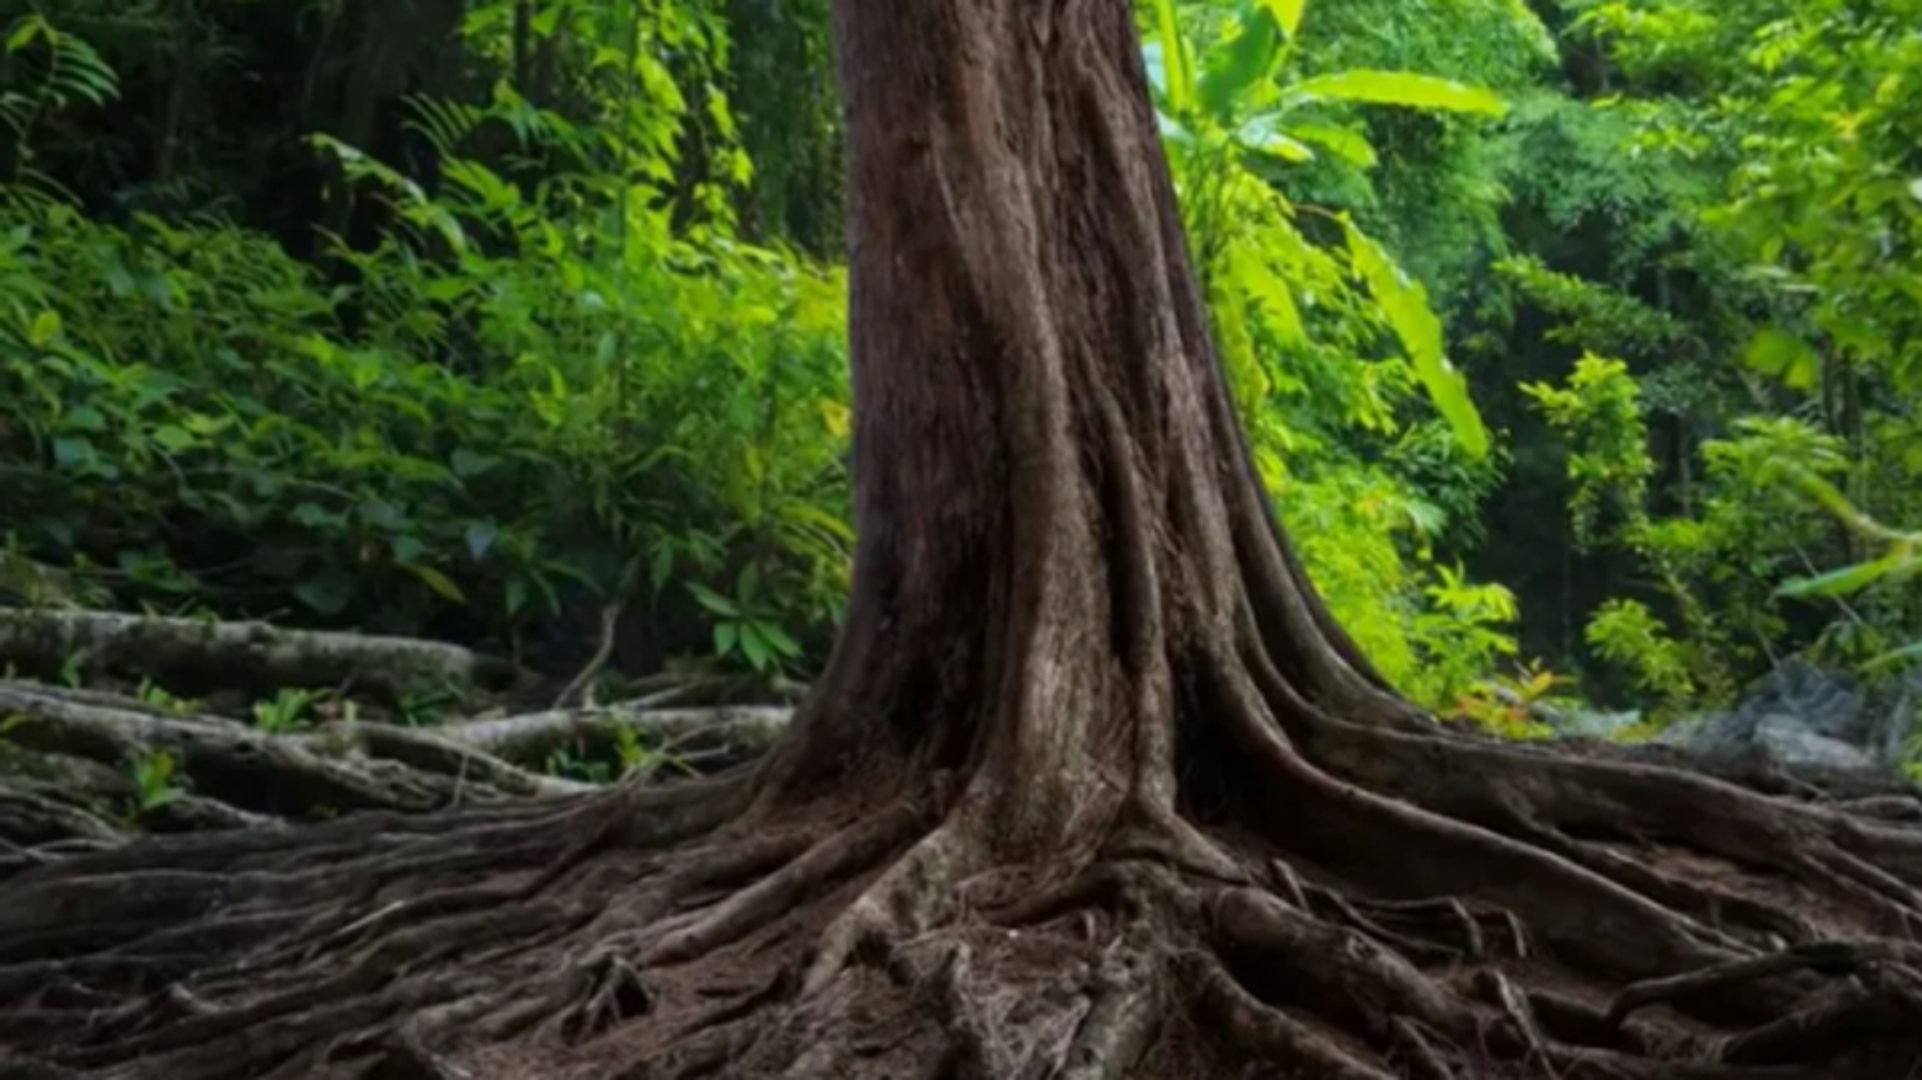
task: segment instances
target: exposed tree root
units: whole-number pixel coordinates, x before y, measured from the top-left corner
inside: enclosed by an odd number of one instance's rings
[[[692,759],[708,772],[756,758],[785,728],[788,710],[750,707],[656,710],[627,705],[486,720],[421,729],[372,722],[336,720],[311,730],[277,734],[215,716],[185,714],[117,694],[0,680],[0,717],[7,725],[0,747],[0,843],[0,878],[57,857],[58,847],[79,840],[108,844],[122,842],[137,827],[153,833],[264,827],[367,810],[423,811],[457,805],[582,794],[594,786],[533,771],[557,748],[613,759],[623,730],[657,753],[639,771],[649,777],[670,761]],[[144,807],[134,770],[164,753],[171,768],[163,797]]]
[[[209,689],[251,689],[270,694],[283,687],[349,688],[394,702],[415,691],[450,692],[459,696],[508,688],[526,680],[512,665],[453,645],[407,638],[283,629],[262,623],[223,623],[107,612],[0,608],[0,667],[15,663],[21,670],[51,677],[72,660],[82,660],[86,669]]]
[[[749,809],[757,775],[580,797],[533,788],[498,761],[472,770],[472,780],[550,799],[414,817],[370,814],[274,838],[243,831],[52,859],[21,850],[0,902],[0,1076],[201,1077],[501,1077],[523,1075],[534,1053],[544,1075],[591,1077],[884,1075],[877,1063],[932,1052],[943,1064],[928,1076],[1107,1078],[1179,1075],[1194,1055],[1337,1078],[1890,1076],[1922,1050],[1922,949],[1900,935],[1922,912],[1922,846],[1897,817],[1772,796],[1683,772],[1486,743],[1439,730],[1348,725],[1301,696],[1257,648],[1243,646],[1247,665],[1210,661],[1197,687],[1260,799],[1218,829],[1146,798],[1131,802],[1065,872],[997,866],[992,806],[937,783],[930,797],[838,800],[780,820]],[[30,701],[53,729],[116,732],[165,718],[56,696]],[[427,769],[459,766],[459,742],[369,725],[356,737]],[[230,725],[165,719],[182,755],[235,735]],[[1782,904],[1784,881],[1796,882],[1799,911]]]
[[[641,736],[646,746],[695,760],[706,770],[730,767],[758,758],[785,733],[792,709],[774,706],[726,705],[681,708],[645,697],[633,702],[472,721],[450,726],[445,734],[463,745],[512,762],[537,765],[556,749],[575,747],[586,753],[605,752],[614,746],[623,728]]]
[[[1266,750],[1250,758],[1283,797],[1379,825],[1388,805],[1406,831],[1400,890],[1383,892],[1312,852],[1267,856],[1228,836],[1128,841],[1050,887],[1014,889],[964,848],[980,835],[964,801],[938,822],[915,800],[825,826],[816,814],[780,831],[736,817],[751,789],[743,779],[413,818],[363,816],[284,837],[278,850],[251,834],[197,838],[30,868],[5,887],[0,930],[0,1047],[79,1077],[339,1076],[506,1077],[536,1052],[556,1077],[876,1076],[874,1062],[937,1045],[948,1076],[1106,1078],[1171,1075],[1170,1046],[1317,1076],[1441,1080],[1504,1076],[1895,1077],[1899,1055],[1922,1053],[1922,947],[1882,938],[1801,941],[1762,955],[1666,902],[1690,906],[1706,892],[1615,851],[1584,870],[1581,842],[1556,850],[1381,801],[1293,755],[1272,725]],[[1876,917],[1904,883],[1837,862],[1824,923]],[[1754,924],[1766,905],[1727,889],[1726,922]],[[961,894],[985,896],[990,921],[956,919]],[[1830,811],[1795,805],[1792,819],[1818,837]],[[1527,779],[1516,766],[1476,777],[1484,790]],[[1214,858],[1168,859],[1166,851],[1208,844]],[[0,1057],[0,1075],[32,1075],[25,1059]],[[1470,876],[1458,894],[1405,895]],[[1637,780],[1696,788],[1693,778],[1660,773]],[[1556,987],[1611,991],[1586,1005]],[[1551,901],[1516,902],[1525,889],[1552,892]],[[1724,863],[1737,887],[1757,871]],[[884,984],[912,991],[885,1006]]]

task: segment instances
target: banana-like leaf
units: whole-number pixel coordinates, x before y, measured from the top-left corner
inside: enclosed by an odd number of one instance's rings
[[[1492,91],[1453,80],[1405,72],[1356,69],[1308,78],[1288,87],[1289,95],[1299,98],[1337,100],[1423,109],[1475,113],[1498,116],[1506,111],[1506,102]]]
[[[1489,439],[1484,422],[1470,397],[1465,376],[1446,359],[1442,323],[1428,302],[1425,289],[1401,270],[1379,244],[1364,234],[1344,217],[1343,222],[1353,267],[1380,304],[1385,317],[1406,351],[1416,376],[1466,452],[1473,458],[1483,458],[1489,450]]]

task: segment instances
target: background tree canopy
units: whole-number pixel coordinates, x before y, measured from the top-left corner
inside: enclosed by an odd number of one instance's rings
[[[9,0],[0,131],[0,587],[14,602],[69,603],[428,634],[569,670],[595,648],[599,613],[617,612],[616,669],[697,665],[806,676],[823,660],[846,589],[850,556],[839,133],[825,0]],[[1921,46],[1914,1],[1143,0],[1138,11],[1165,137],[1219,343],[1263,478],[1328,603],[1387,677],[1422,702],[1526,734],[1524,700],[1557,693],[1667,715],[1720,700],[1794,653],[1873,676],[1917,658],[1922,598],[1912,584],[1922,512]]]

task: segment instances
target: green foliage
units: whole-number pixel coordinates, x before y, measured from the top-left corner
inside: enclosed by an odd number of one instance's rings
[[[1516,294],[1555,320],[1548,339],[1629,359],[1629,364],[1582,360],[1564,388],[1524,387],[1571,449],[1566,465],[1576,537],[1631,554],[1665,611],[1619,596],[1593,615],[1586,640],[1602,657],[1628,665],[1640,690],[1672,701],[1693,695],[1718,696],[1769,659],[1800,650],[1874,671],[1922,658],[1904,650],[1922,631],[1922,598],[1898,585],[1914,569],[1912,537],[1879,523],[1922,516],[1922,455],[1916,452],[1922,270],[1913,151],[1922,132],[1910,102],[1922,84],[1922,46],[1912,33],[1918,9],[1908,0],[1733,6],[1683,0],[1580,0],[1565,40],[1606,59],[1614,92],[1576,110],[1567,104],[1538,107],[1533,146],[1581,156],[1585,167],[1553,189],[1532,181],[1549,223],[1578,229],[1611,206],[1647,221],[1646,227],[1610,226],[1633,241],[1572,274],[1525,256],[1496,265]],[[1659,415],[1665,429],[1693,437],[1658,453],[1649,420]]]
[[[721,189],[671,193],[687,100],[652,54],[601,50],[583,58],[583,77],[602,80],[601,111],[582,119],[534,106],[500,82],[487,102],[416,98],[410,126],[435,151],[441,182],[433,189],[328,134],[313,137],[357,199],[390,212],[395,227],[373,247],[333,244],[337,285],[260,234],[210,215],[171,220],[144,211],[119,224],[94,219],[46,185],[16,181],[0,246],[0,396],[19,404],[0,425],[0,502],[33,511],[10,522],[28,555],[105,587],[122,603],[210,599],[224,609],[416,630],[453,609],[497,641],[560,611],[570,587],[636,595],[651,613],[698,620],[703,609],[669,582],[753,584],[752,617],[732,631],[727,658],[762,667],[801,660],[796,633],[818,633],[834,619],[848,566],[841,282],[836,272],[728,239],[730,209]],[[647,35],[718,62],[725,49],[712,20],[670,6],[648,17]],[[464,31],[482,56],[501,46],[509,4],[471,8]],[[536,28],[573,45],[634,26],[581,24],[586,8]],[[89,102],[49,77],[8,93],[42,108]],[[488,145],[564,163],[532,182]],[[20,48],[72,40],[39,23]],[[709,87],[706,121],[728,127],[724,99]],[[720,155],[737,178],[747,167],[736,149]]]
[[[61,193],[59,182],[34,165],[33,149],[36,126],[47,116],[76,103],[102,107],[118,94],[116,73],[85,39],[58,29],[38,12],[18,17],[8,29],[3,49],[10,84],[0,88],[0,122],[8,131],[11,168],[6,188],[0,191],[0,202],[25,202]]]
[[[156,684],[149,678],[143,678],[134,693],[137,699],[149,705],[175,715],[186,716],[195,713],[202,702],[196,700],[178,697]]]
[[[1573,688],[1575,680],[1546,667],[1537,660],[1522,665],[1512,674],[1496,672],[1479,681],[1457,697],[1452,713],[1455,717],[1469,720],[1497,734],[1513,738],[1538,738],[1552,734],[1552,729],[1535,718],[1542,709],[1569,709],[1578,704],[1572,696],[1556,692]]]
[[[130,817],[137,818],[160,809],[180,799],[189,792],[175,780],[176,762],[169,752],[163,750],[135,756],[129,764],[129,771],[134,789]]]
[[[275,734],[290,732],[306,726],[308,722],[308,710],[323,696],[318,692],[284,687],[271,699],[260,700],[253,703],[252,712],[257,727],[264,732]]]
[[[1603,659],[1629,668],[1639,688],[1676,707],[1688,703],[1700,688],[1692,669],[1694,658],[1687,648],[1671,636],[1666,626],[1641,602],[1631,599],[1611,599],[1595,612],[1585,629],[1585,639]]]
[[[1622,362],[1587,354],[1578,363],[1565,388],[1539,383],[1523,385],[1523,391],[1535,400],[1551,424],[1568,438],[1573,448],[1566,463],[1574,490],[1569,505],[1578,543],[1589,546],[1603,539],[1609,530],[1602,520],[1610,509],[1621,523],[1615,531],[1645,531],[1647,520],[1643,508],[1654,463],[1647,457],[1647,432],[1643,417],[1639,390]]]
[[[1221,5],[1157,0],[1148,10],[1147,62],[1194,257],[1210,301],[1218,344],[1260,471],[1319,586],[1341,619],[1393,680],[1426,701],[1443,702],[1512,645],[1500,628],[1515,616],[1511,597],[1498,587],[1471,588],[1434,556],[1434,545],[1466,526],[1495,473],[1491,440],[1462,375],[1446,357],[1444,329],[1424,289],[1344,208],[1303,201],[1294,193],[1310,190],[1303,168],[1333,169],[1364,190],[1378,159],[1363,127],[1368,105],[1485,116],[1501,114],[1502,99],[1483,89],[1424,74],[1358,68],[1303,75],[1301,29],[1316,16],[1301,3],[1252,3],[1228,12]]]
[[[647,627],[646,658],[805,676],[832,635],[850,560],[838,153],[827,0],[476,0],[446,5],[156,4],[12,5],[0,93],[0,495],[0,592],[7,601],[258,616],[443,635],[509,649],[590,636],[582,612],[620,609]],[[1915,0],[1556,0],[1142,0],[1145,59],[1215,337],[1263,482],[1332,609],[1391,679],[1424,702],[1523,737],[1528,703],[1565,687],[1542,665],[1498,674],[1526,654],[1672,712],[1724,696],[1777,657],[1800,651],[1876,672],[1922,660],[1915,536],[1883,522],[1922,522],[1922,256]],[[664,760],[638,744],[555,767],[606,778]],[[427,694],[401,704],[409,722],[431,722],[450,702]]]

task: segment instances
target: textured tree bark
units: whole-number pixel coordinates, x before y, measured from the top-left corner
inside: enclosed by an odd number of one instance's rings
[[[0,1049],[96,1076],[1060,1077],[1333,1076],[1901,1077],[1914,1064],[1922,982],[1907,928],[1922,915],[1922,837],[1900,825],[1679,772],[1479,739],[1435,725],[1387,689],[1317,601],[1264,502],[1213,355],[1151,113],[1127,0],[838,0],[836,14],[850,133],[858,558],[847,623],[826,674],[759,769],[684,788],[626,791],[562,809],[344,821],[285,839],[155,845],[26,872],[0,894]]]

